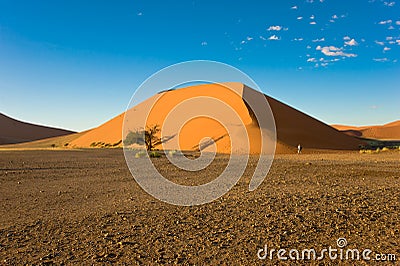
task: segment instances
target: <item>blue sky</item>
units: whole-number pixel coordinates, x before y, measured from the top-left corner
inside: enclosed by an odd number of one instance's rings
[[[358,125],[381,124],[400,119],[400,0],[358,0],[224,1],[167,1],[36,1],[0,0],[0,112],[25,121],[77,130],[83,130],[97,126],[125,110],[134,91],[143,81],[156,71],[175,63],[195,59],[214,60],[229,64],[242,70],[257,82],[264,92],[329,124],[335,123]]]

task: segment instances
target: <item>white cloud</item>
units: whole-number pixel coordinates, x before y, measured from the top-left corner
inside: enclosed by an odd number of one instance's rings
[[[393,37],[389,36],[387,37],[386,38],[387,41],[393,40]]]
[[[338,19],[338,16],[336,14],[332,16],[332,19]]]
[[[320,38],[322,39],[315,39],[311,41],[313,42],[324,42],[325,40],[325,38]]]
[[[297,10],[299,8],[296,6],[292,6],[291,9],[293,10]]]
[[[308,57],[307,62],[317,62],[317,59],[315,58],[309,58]]]
[[[259,36],[260,39],[266,41],[264,40],[268,40],[263,36]]]
[[[305,48],[309,49],[313,48],[309,45]]]
[[[396,21],[396,25],[400,25],[400,21]]]
[[[327,63],[321,63],[322,68],[323,67],[325,67],[329,64]]]
[[[373,61],[380,62],[387,62],[388,60],[388,58],[373,58]]]
[[[268,40],[279,40],[281,39],[277,36],[275,35],[273,35],[269,37]]]
[[[312,14],[310,17],[311,20],[314,20],[315,18],[314,14],[313,16]]]
[[[303,18],[304,17],[301,16],[297,17],[297,20],[302,20]]]
[[[386,6],[392,7],[396,4],[395,3],[394,1],[388,2],[385,1],[384,4]]]
[[[317,46],[315,49],[320,51],[327,56],[338,56],[351,57],[355,57],[358,55],[350,53],[346,53],[342,51],[342,48],[340,48],[333,46],[324,46],[326,47]]]
[[[382,25],[387,24],[393,23],[392,22],[392,20],[386,20],[378,22],[378,24]]]
[[[271,31],[278,31],[282,30],[282,26],[277,26],[279,25],[275,26],[271,26],[266,30]]]
[[[384,45],[384,42],[379,41],[375,40],[375,43],[382,46]]]
[[[245,39],[248,41],[254,40],[253,39],[253,38],[249,36]]]
[[[311,25],[314,25],[318,24],[314,21],[310,22]]]
[[[396,40],[396,42],[399,46],[400,44],[400,40]]]
[[[355,39],[351,39],[350,41],[345,42],[345,45],[352,46],[357,46],[358,44],[356,40]]]
[[[348,36],[346,36],[342,39],[347,41],[350,40],[352,39]]]
[[[392,49],[388,47],[384,47],[383,51],[385,51],[383,52],[388,51]]]
[[[207,46],[209,44],[205,41],[204,41],[202,42],[201,43],[202,46]]]
[[[387,28],[390,30],[394,30],[395,29],[392,25]]]
[[[297,41],[303,41],[303,38],[295,38],[292,40]]]
[[[332,51],[339,51],[342,49],[334,46],[331,46],[321,47],[319,44],[316,48],[316,50],[322,50],[323,48],[327,48]]]
[[[143,14],[144,13],[141,12],[137,13],[137,16],[142,16]]]

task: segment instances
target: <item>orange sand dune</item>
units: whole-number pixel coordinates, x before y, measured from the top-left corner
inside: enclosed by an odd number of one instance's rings
[[[168,113],[178,104],[188,99],[207,96],[215,98],[227,103],[238,115],[245,125],[250,141],[250,153],[258,153],[260,149],[260,130],[252,115],[242,98],[243,93],[251,94],[259,93],[240,83],[227,83],[236,93],[216,84],[198,85],[176,90],[159,93],[130,109],[126,118],[126,131],[138,129],[142,127],[149,109],[152,109],[147,118],[147,125],[162,125],[166,119],[170,119],[168,123],[169,128],[164,136],[171,138],[165,144],[164,149],[174,149],[178,143],[181,150],[199,150],[199,144],[204,137],[212,138],[216,144],[217,152],[227,153],[231,152],[231,139],[227,134],[226,129],[217,121],[203,117],[196,118],[179,125],[174,125],[174,122],[185,118],[186,113],[190,113],[190,109],[177,110],[167,117]],[[272,98],[259,94],[267,98],[275,118],[277,134],[277,153],[286,153],[293,152],[299,143],[306,149],[342,149],[346,150],[357,149],[362,142],[357,139],[347,135],[311,117]],[[110,146],[121,146],[122,134],[122,125],[124,121],[124,113],[70,142],[71,147],[93,147],[97,143]],[[233,127],[235,134],[239,134],[239,128]],[[245,143],[247,138],[241,135],[241,142]],[[210,105],[203,107],[210,109]],[[241,147],[237,150],[241,152]]]
[[[352,126],[342,125],[338,125],[334,124],[336,125],[331,125],[331,126],[340,131],[351,130],[359,130],[367,127],[360,127]]]
[[[368,138],[387,140],[400,140],[400,120],[393,122],[384,125],[372,126],[367,126],[359,127],[339,125],[333,125],[333,127],[341,131],[346,134],[359,137]]]
[[[66,130],[44,126],[31,124],[29,123],[19,121],[0,113],[0,129],[1,127],[0,136],[0,145],[7,144],[12,144],[26,142],[53,137],[66,135],[74,133],[73,131]]]
[[[388,123],[383,126],[388,127],[400,127],[400,120],[396,121],[393,122],[389,123]]]
[[[104,143],[103,146],[107,144],[111,146],[121,146],[122,133],[122,128],[124,112],[105,123],[96,128],[93,129],[71,141],[69,147],[80,147],[78,148],[86,147],[94,147],[96,143]]]
[[[235,153],[260,153],[260,133],[258,127],[255,126],[248,110],[242,99],[243,89],[243,85],[238,83],[228,83],[229,89],[222,85],[214,84],[195,86],[162,93],[144,102],[142,106],[138,106],[128,111],[127,119],[146,116],[141,113],[145,110],[151,110],[147,119],[147,125],[159,124],[166,131],[164,135],[172,139],[165,143],[164,149],[194,150],[198,149],[202,139],[207,137],[211,138],[215,141],[217,152],[224,153],[229,153],[232,151],[231,140],[227,130],[223,125],[228,126],[228,124],[244,124],[248,133],[251,137],[249,151],[246,152],[246,146],[247,136],[239,133],[241,126],[232,126],[232,130],[231,135],[239,134],[239,145],[234,145],[233,149]],[[132,130],[139,127],[145,123],[144,119],[135,119],[135,121],[125,121],[126,125]],[[201,113],[203,115],[207,113],[217,119],[225,119],[219,122],[214,119],[204,117],[191,118]],[[237,114],[231,113],[227,105]],[[213,100],[209,98],[203,98],[204,96],[213,98],[218,100]],[[213,150],[210,146],[209,151]],[[218,114],[222,114],[218,118]]]

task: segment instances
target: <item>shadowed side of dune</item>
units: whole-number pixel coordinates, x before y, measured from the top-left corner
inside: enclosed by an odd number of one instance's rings
[[[266,96],[267,99],[274,115],[276,125],[278,141],[285,144],[290,147],[295,147],[300,143],[304,148],[321,149],[348,150],[358,149],[363,142],[353,137],[345,134],[320,121],[305,114],[287,105],[268,96]]]
[[[27,142],[48,138],[67,135],[75,133],[75,132],[67,130],[38,125],[33,124],[19,121],[0,113],[0,145],[7,144],[13,144]]]
[[[341,132],[346,134],[347,135],[357,137],[362,137],[362,135],[363,135],[361,131],[357,130],[354,130],[351,129],[347,130],[341,130]]]

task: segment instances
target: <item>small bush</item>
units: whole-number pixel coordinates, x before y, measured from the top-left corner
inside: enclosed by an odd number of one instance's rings
[[[161,154],[160,153],[155,151],[151,151],[149,154],[150,157],[153,158],[157,158],[161,157]]]

